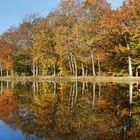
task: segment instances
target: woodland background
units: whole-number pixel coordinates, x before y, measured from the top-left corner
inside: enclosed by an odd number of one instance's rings
[[[108,2],[105,0],[61,0],[60,4],[57,8],[49,13],[46,17],[42,17],[37,14],[33,14],[24,18],[22,23],[17,27],[11,27],[0,36],[0,76],[15,76],[19,75],[32,76],[30,75],[37,76],[39,75],[44,76],[52,75],[57,76],[65,76],[69,75],[78,76],[126,76],[130,76],[135,75],[135,69],[140,63],[140,0],[130,0],[124,1],[121,7],[117,9],[112,9]]]

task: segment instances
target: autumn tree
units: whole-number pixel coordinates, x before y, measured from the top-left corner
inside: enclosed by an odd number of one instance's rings
[[[1,76],[3,76],[3,72],[6,71],[8,77],[9,74],[9,71],[12,71],[13,67],[13,49],[10,44],[5,41],[1,39],[0,42],[0,72]]]
[[[129,76],[132,76],[132,57],[134,53],[132,50],[132,48],[130,45],[130,39],[134,32],[133,31],[133,27],[135,20],[134,16],[135,17],[136,16],[133,10],[134,6],[133,4],[132,6],[132,1],[127,1],[129,2],[124,2],[121,8],[116,10],[112,10],[112,9],[108,11],[103,15],[100,28],[100,35],[102,36],[102,40],[104,40],[104,44],[103,45],[107,47],[105,48],[111,48],[105,50],[109,51],[107,50],[111,51],[109,52],[110,56],[114,54],[116,54],[116,58],[118,57],[117,61],[119,61],[118,63],[123,64],[120,66],[125,66],[126,60],[126,55],[128,59],[128,66]],[[121,68],[124,70],[125,70],[125,68]],[[125,62],[124,64],[121,62]],[[120,61],[118,60],[122,60]],[[115,62],[114,60],[113,62]],[[117,68],[119,68],[118,66]]]

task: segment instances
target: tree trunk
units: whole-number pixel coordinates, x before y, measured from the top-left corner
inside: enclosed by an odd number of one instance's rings
[[[9,76],[9,72],[10,71],[6,70],[6,76]]]
[[[38,67],[37,60],[35,65],[36,73],[35,75],[38,76],[38,72],[39,68]]]
[[[129,54],[128,59],[128,63],[129,67],[128,65],[129,69],[129,76],[132,77],[133,76],[132,69],[132,65],[131,56]]]
[[[91,51],[91,56],[92,66],[93,76],[96,76],[95,69],[95,65],[94,60],[93,51]]]
[[[99,83],[99,93],[98,94],[100,98],[101,92],[101,83]]]
[[[9,81],[6,81],[7,90],[9,87]]]
[[[132,96],[133,92],[133,83],[129,83],[129,103],[131,106],[132,102],[132,98],[133,94]]]
[[[86,93],[85,92],[85,82],[82,82],[82,94]]]
[[[75,102],[76,104],[78,93],[78,81],[76,79],[75,88]]]
[[[72,109],[74,105],[74,101],[75,91],[75,84],[73,84],[72,92],[71,101],[71,107]]]
[[[128,56],[128,64],[129,76],[132,77],[133,76],[132,69],[132,62],[130,54]],[[125,34],[125,40],[127,47],[128,51],[130,51],[130,46],[127,39],[127,36]]]
[[[11,87],[13,90],[14,86],[14,81],[12,81],[11,83]]]
[[[54,63],[53,67],[54,65],[54,76],[56,76],[56,65]]]
[[[86,67],[85,71],[85,75],[88,76],[88,69],[86,65],[85,69]]]
[[[11,73],[12,78],[14,76],[14,72],[13,69],[10,71]]]
[[[72,74],[76,73],[75,72],[74,61],[72,54],[71,52],[70,55],[71,62],[72,70]]]
[[[78,76],[77,71],[77,65],[75,57],[73,57],[75,69],[75,72],[74,73],[76,77]]]
[[[96,88],[95,90],[96,86],[96,83],[94,81],[93,86],[93,107],[95,103],[95,94]]]
[[[3,72],[2,67],[1,65],[0,70],[1,77],[3,77]]]
[[[99,77],[101,74],[101,68],[99,58],[98,60],[98,71]]]
[[[33,89],[34,95],[37,95],[39,90],[39,85],[37,81],[34,81],[33,84]]]
[[[33,68],[32,73],[33,71],[33,78],[35,75],[35,65],[33,61]]]
[[[73,85],[71,85],[69,95],[69,107],[71,107],[71,100],[73,88]]]
[[[56,94],[56,90],[57,86],[56,82],[54,80],[54,94]]]
[[[39,88],[39,84],[37,80],[36,83],[36,87],[37,93],[38,95]]]
[[[85,64],[81,63],[82,72],[82,76],[85,76],[85,72],[84,65]]]
[[[0,89],[1,87],[1,96],[3,92],[3,81],[2,81],[0,82],[1,86]]]
[[[73,73],[72,69],[71,56],[69,54],[68,58],[68,62],[71,74],[72,73]]]
[[[36,92],[36,84],[34,80],[33,82],[33,89],[34,95]]]

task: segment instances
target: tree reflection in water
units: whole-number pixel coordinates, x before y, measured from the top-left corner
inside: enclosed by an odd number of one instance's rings
[[[34,139],[66,139],[70,140],[72,139],[103,140],[107,139],[108,140],[116,139],[115,140],[135,139],[139,138],[140,123],[140,119],[139,115],[140,111],[139,107],[140,103],[139,97],[140,95],[135,84],[131,83],[129,84],[99,83],[88,83],[84,82],[82,83],[75,81],[77,82],[62,82],[58,83],[54,82],[46,83],[48,82],[40,83],[36,82],[18,83],[13,85],[12,83],[2,82],[0,84],[0,117],[5,123],[9,125],[14,129],[20,129],[26,137]]]

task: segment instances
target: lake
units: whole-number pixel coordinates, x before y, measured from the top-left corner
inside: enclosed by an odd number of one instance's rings
[[[20,82],[16,83],[6,81],[8,82],[0,82],[0,139],[3,140],[135,140],[140,139],[140,84],[132,82],[130,83],[105,83],[76,82],[68,82],[64,81],[56,82],[55,81],[51,82]]]

